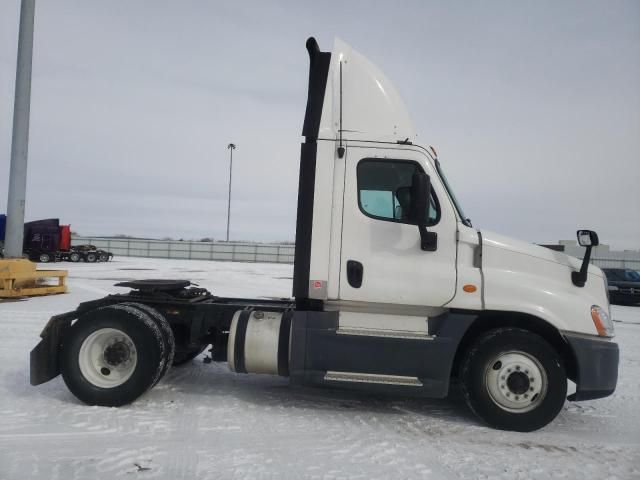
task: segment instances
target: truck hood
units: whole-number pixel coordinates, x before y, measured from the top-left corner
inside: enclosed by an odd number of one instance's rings
[[[487,230],[481,230],[483,245],[485,245],[517,253],[539,259],[559,264],[564,265],[573,270],[579,270],[581,265],[582,261],[574,257],[544,247],[519,240]],[[588,272],[595,275],[602,277],[603,273],[601,269],[593,265],[589,265]]]

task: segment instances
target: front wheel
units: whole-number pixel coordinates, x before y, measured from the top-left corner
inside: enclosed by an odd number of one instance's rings
[[[80,261],[81,257],[77,252],[72,252],[68,257],[70,261],[76,263]]]
[[[85,261],[91,263],[92,263],[96,262],[98,258],[96,254],[92,252],[90,252],[85,255]]]
[[[484,333],[467,353],[462,364],[461,377],[463,394],[468,405],[474,413],[490,426],[501,429],[525,432],[536,430],[546,425],[556,417],[564,404],[567,391],[567,379],[565,369],[560,355],[550,344],[537,334],[517,328],[501,328]]]

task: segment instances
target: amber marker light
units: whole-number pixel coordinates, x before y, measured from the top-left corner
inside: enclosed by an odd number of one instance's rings
[[[614,337],[614,329],[613,324],[609,316],[605,310],[599,306],[593,305],[591,308],[591,316],[599,336],[610,337]]]
[[[471,284],[467,284],[463,286],[463,291],[467,293],[472,293],[476,292],[477,288],[475,285]]]

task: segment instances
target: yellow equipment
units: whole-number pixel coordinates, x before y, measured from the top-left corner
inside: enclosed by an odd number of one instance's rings
[[[65,270],[36,270],[36,264],[26,259],[0,259],[0,298],[9,298],[51,294],[66,293],[67,289],[65,282],[68,272]],[[47,281],[51,279],[57,279],[57,284],[51,284]]]

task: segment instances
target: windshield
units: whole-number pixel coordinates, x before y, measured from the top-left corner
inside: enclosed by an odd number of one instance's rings
[[[437,159],[435,160],[437,171],[459,215],[462,221],[462,223],[469,227],[472,227],[471,221],[467,218],[464,212],[451,187],[448,182],[446,177],[441,167],[440,163]]]

